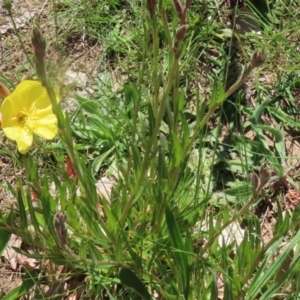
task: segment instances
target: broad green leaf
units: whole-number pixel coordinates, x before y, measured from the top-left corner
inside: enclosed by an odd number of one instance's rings
[[[132,289],[139,294],[142,298],[147,300],[151,300],[151,297],[142,281],[140,279],[134,272],[129,269],[123,268],[122,267],[119,273],[119,277],[121,281],[122,284]]]

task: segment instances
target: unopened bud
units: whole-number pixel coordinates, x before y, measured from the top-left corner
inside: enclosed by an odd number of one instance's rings
[[[253,55],[250,62],[252,69],[259,67],[265,62],[266,57],[264,53],[262,52],[256,51]]]
[[[46,42],[40,31],[38,27],[35,26],[33,29],[31,40],[36,56],[40,59],[42,59],[45,57],[46,51]]]
[[[147,3],[148,9],[150,13],[150,17],[153,18],[155,14],[156,6],[156,0],[147,0]]]
[[[185,10],[187,10],[190,6],[192,2],[192,0],[186,0],[185,6]]]
[[[262,185],[264,185],[269,181],[271,177],[271,173],[269,168],[266,162],[264,162],[260,168],[259,173],[259,178]]]
[[[66,221],[66,214],[62,212],[57,212],[54,217],[54,221],[53,222],[55,230],[56,233],[60,241],[62,247],[66,247],[65,246],[67,243],[67,228],[65,223]]]
[[[176,42],[179,42],[183,40],[185,36],[187,30],[187,26],[185,24],[183,25],[177,30],[176,35]]]
[[[251,176],[251,183],[254,191],[256,191],[259,185],[259,178],[257,174],[253,172]]]
[[[4,100],[10,93],[10,92],[6,86],[2,83],[0,81],[0,99]]]
[[[181,0],[173,0],[174,5],[176,12],[177,12],[179,17],[181,18],[182,12],[183,11],[181,2],[179,1]]]

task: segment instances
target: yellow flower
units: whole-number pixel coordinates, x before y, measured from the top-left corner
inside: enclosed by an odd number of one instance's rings
[[[6,97],[0,109],[0,112],[2,116],[2,128],[7,138],[16,141],[20,153],[24,154],[28,152],[33,142],[33,134],[35,134],[42,138],[49,140],[53,139],[57,133],[57,119],[53,112],[51,102],[46,90],[40,82],[26,80],[21,82],[11,94]],[[59,102],[59,98],[57,96],[55,101]]]

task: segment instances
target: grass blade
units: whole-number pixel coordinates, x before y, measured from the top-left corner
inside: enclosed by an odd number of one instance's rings
[[[137,275],[130,270],[128,269],[123,268],[120,270],[119,277],[120,279],[122,284],[130,288],[131,288],[139,294],[142,298],[147,300],[151,300],[151,297],[141,280],[139,279]]]
[[[173,252],[174,257],[177,264],[177,268],[179,269],[181,284],[185,300],[188,299],[190,283],[190,276],[188,262],[188,258],[182,237],[178,225],[171,210],[167,205],[166,210],[166,220],[168,229],[172,244],[176,251]]]

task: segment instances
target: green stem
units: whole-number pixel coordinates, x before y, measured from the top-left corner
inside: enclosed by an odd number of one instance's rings
[[[157,142],[157,138],[166,106],[168,97],[172,87],[173,83],[174,76],[179,64],[179,60],[175,58],[174,59],[171,70],[169,72],[167,85],[164,91],[159,108],[155,126],[153,133],[148,143],[143,162],[140,175],[136,185],[135,193],[132,194],[131,197],[126,204],[120,219],[121,226],[123,225],[126,219],[128,213],[135,199],[135,195],[142,185],[149,166],[150,159],[150,155],[152,155],[152,158],[155,157],[155,153],[158,149],[157,147],[153,147]]]
[[[157,116],[159,104],[159,90],[158,71],[158,40],[157,25],[156,18],[153,18],[152,23],[153,31],[153,64],[152,81],[154,88],[153,105],[153,109],[155,117]]]

